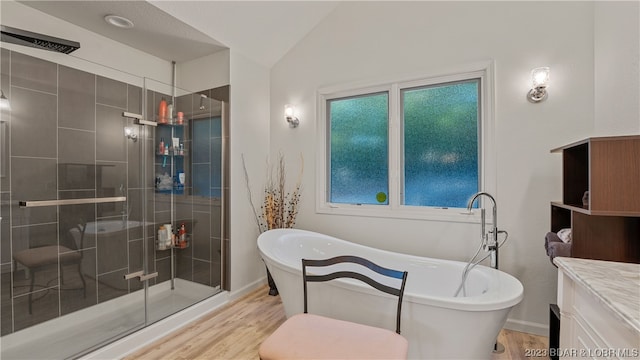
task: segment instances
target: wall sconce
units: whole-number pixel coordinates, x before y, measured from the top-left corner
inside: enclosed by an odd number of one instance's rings
[[[207,100],[207,96],[203,94],[200,94],[200,97],[199,110],[204,110],[205,108],[205,104],[204,102],[206,98]]]
[[[138,138],[138,136],[135,132],[134,128],[132,127],[126,127],[125,126],[124,131],[126,138],[130,139],[134,142],[137,142]]]
[[[6,97],[2,91],[1,89],[0,91],[0,109],[11,111],[11,108],[9,100]]]
[[[527,93],[527,98],[530,102],[535,103],[541,102],[547,98],[547,93],[546,88],[549,82],[549,67],[540,67],[532,70],[531,75],[532,89]]]
[[[286,104],[284,112],[286,121],[288,122],[290,127],[294,128],[298,127],[299,123],[299,119],[295,116],[295,107],[294,105]]]

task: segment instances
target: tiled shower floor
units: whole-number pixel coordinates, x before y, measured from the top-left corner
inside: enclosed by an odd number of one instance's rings
[[[59,359],[68,358],[84,351],[95,344],[103,343],[142,328],[144,323],[143,290],[134,293],[43,323],[1,338],[1,357],[7,359]],[[213,288],[181,279],[175,279],[175,289],[171,290],[169,281],[153,286],[149,290],[148,323],[152,323],[183,309],[199,301],[207,298],[219,292],[219,288]]]

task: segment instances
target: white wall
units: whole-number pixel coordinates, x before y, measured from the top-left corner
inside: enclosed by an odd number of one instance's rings
[[[497,157],[497,195],[499,228],[509,231],[510,237],[500,254],[501,268],[521,280],[525,289],[525,300],[510,313],[509,327],[535,333],[546,334],[549,304],[556,301],[556,268],[551,265],[543,247],[544,237],[550,226],[550,201],[560,199],[560,156],[548,153],[550,149],[590,135],[593,131],[593,4],[585,2],[402,2],[351,2],[342,4],[271,69],[271,155],[281,151],[289,155],[290,174],[296,174],[296,155],[302,151],[305,158],[305,171],[298,227],[322,232],[364,244],[399,252],[447,259],[466,260],[478,247],[480,229],[478,224],[374,218],[316,214],[315,209],[315,173],[316,89],[331,85],[393,77],[402,78],[409,74],[436,74],[450,67],[488,60],[495,60],[495,117]],[[548,100],[537,105],[526,101],[530,69],[550,65],[552,73]],[[287,103],[297,104],[301,121],[300,128],[290,129],[283,119],[283,106]]]
[[[180,88],[191,91],[196,91],[214,88],[230,84],[230,76],[229,72],[230,60],[230,50],[224,50],[206,56],[189,61],[176,64],[176,85]]]
[[[1,0],[0,5],[0,16],[2,25],[79,42],[81,47],[69,55],[11,44],[3,43],[2,47],[71,67],[142,87],[142,77],[146,77],[166,83],[171,83],[171,63],[110,39],[11,0]]]
[[[269,148],[269,70],[251,59],[232,49],[227,50],[177,65],[177,86],[194,92],[230,84],[230,180],[231,190],[230,215],[230,270],[231,282],[230,286],[232,298],[240,296],[257,284],[264,282],[266,274],[264,265],[257,251],[256,239],[259,233],[255,225],[253,214],[248,201],[242,164],[242,154],[245,158],[248,173],[252,175],[252,191],[254,195],[261,194],[261,183],[256,179],[264,173],[265,156]]]
[[[263,174],[265,157],[269,147],[269,70],[232,49],[230,53],[230,138],[230,167],[231,197],[230,214],[231,288],[232,296],[238,296],[259,282],[263,282],[266,275],[264,264],[258,254],[256,241],[259,234],[247,196],[242,159],[243,154],[246,161],[247,171],[253,180],[251,185],[254,196],[262,193],[261,183],[255,180],[257,174]]]
[[[596,136],[640,134],[640,2],[632,1],[630,2],[596,2],[595,9],[594,59],[595,65],[595,124]]]

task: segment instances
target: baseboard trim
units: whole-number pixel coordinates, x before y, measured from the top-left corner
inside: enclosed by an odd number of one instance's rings
[[[229,296],[229,302],[234,301],[248,294],[258,288],[267,284],[267,277],[265,276],[253,282],[248,284],[237,290],[230,291]]]
[[[506,322],[504,328],[511,330],[533,334],[543,336],[548,336],[549,332],[549,326],[544,324],[526,321],[513,319],[509,318]]]

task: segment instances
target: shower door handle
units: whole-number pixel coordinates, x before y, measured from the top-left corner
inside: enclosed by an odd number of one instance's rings
[[[124,202],[128,199],[123,196],[118,197],[113,197],[91,198],[68,199],[54,200],[37,200],[19,201],[18,204],[20,208],[31,207],[58,206],[69,205],[94,204],[104,203],[119,202]]]
[[[149,274],[143,275],[140,276],[140,281],[143,281],[148,280],[154,278],[158,276],[158,272],[154,272]]]
[[[158,276],[158,272],[156,272],[148,274],[144,274],[144,271],[140,270],[142,271],[139,271],[127,274],[124,275],[124,279],[127,280],[137,277],[138,277],[141,282],[144,281],[154,278]]]
[[[153,121],[145,120],[143,119],[141,114],[137,114],[129,112],[123,112],[122,115],[123,117],[130,118],[134,119],[134,123],[140,125],[146,125],[150,126],[157,127],[157,122]]]
[[[124,275],[124,279],[127,280],[137,277],[142,277],[144,273],[142,270],[140,271],[139,271],[127,274]]]

